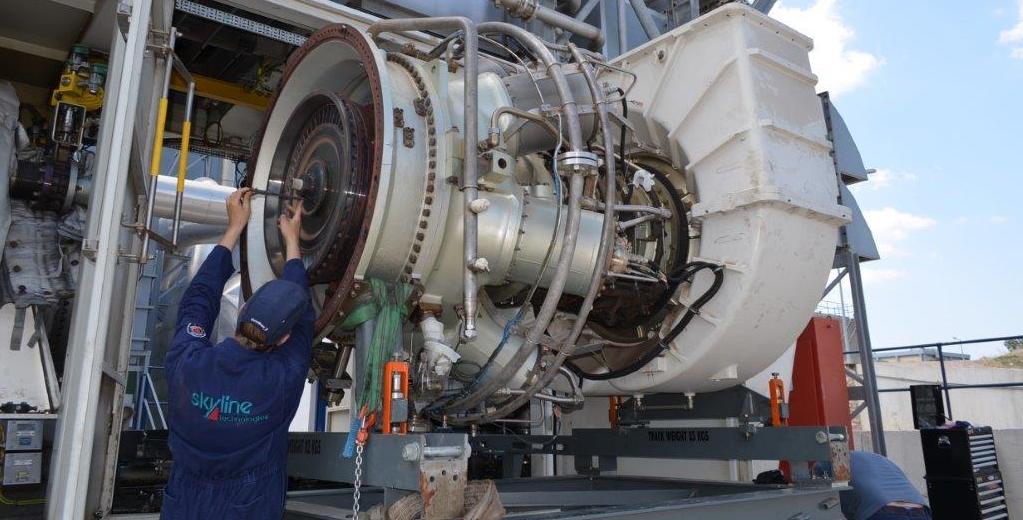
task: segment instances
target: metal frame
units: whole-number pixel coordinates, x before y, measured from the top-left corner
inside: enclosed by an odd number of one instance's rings
[[[794,488],[781,486],[636,477],[574,477],[507,479],[494,481],[503,506],[514,510],[516,519],[581,519],[614,518],[675,520],[681,518],[707,520],[727,520],[754,518],[813,520],[842,520],[838,494],[844,487],[814,487]],[[340,519],[351,517],[351,490],[315,490],[289,493],[286,509],[287,518]],[[362,499],[364,504],[386,502],[387,490],[363,490]]]
[[[166,419],[161,402],[149,370],[151,351],[134,351],[129,354],[134,361],[129,362],[128,373],[134,372],[136,394],[133,396],[134,412],[132,419],[132,428],[137,430],[150,429],[167,429]],[[156,413],[152,412],[155,406]]]
[[[83,518],[92,513],[86,509],[89,497],[99,498],[99,486],[92,485],[110,461],[93,461],[97,443],[108,444],[117,432],[103,431],[103,424],[108,428],[113,415],[119,425],[121,408],[111,405],[116,399],[116,372],[111,377],[115,389],[102,377],[113,372],[103,368],[115,347],[127,353],[128,346],[121,344],[130,340],[130,321],[123,318],[124,300],[133,297],[139,264],[118,265],[119,256],[134,243],[132,234],[120,226],[128,205],[129,167],[143,61],[153,0],[136,0],[131,6],[130,24],[125,35],[117,28],[113,29],[106,104],[101,121],[101,133],[97,151],[98,160],[89,208],[88,229],[84,242],[79,295],[76,299],[65,367],[65,385],[50,473],[59,477],[48,480],[47,518]],[[128,338],[119,337],[115,320],[129,329]],[[111,406],[100,408],[100,400]]]
[[[582,474],[595,474],[604,471],[615,471],[617,457],[705,460],[773,460],[797,462],[832,461],[837,475],[847,475],[848,461],[842,457],[843,450],[847,453],[847,439],[844,427],[802,427],[762,428],[748,424],[738,427],[624,428],[614,429],[575,429],[570,436],[504,435],[479,434],[469,439],[476,453],[499,454],[525,454],[544,453],[575,456],[575,470]],[[809,474],[794,465],[793,469],[798,480],[809,480]]]
[[[840,285],[844,277],[848,279],[853,301],[854,317],[856,325],[856,336],[862,376],[863,401],[868,414],[873,451],[886,456],[886,447],[874,366],[860,263],[864,259],[857,247],[863,248],[862,241],[857,234],[861,230],[855,227],[856,221],[855,215],[849,223],[841,227],[834,266],[840,269],[839,273],[822,294],[822,299],[836,286]],[[820,95],[828,132],[827,136],[833,147],[832,158],[836,173],[836,181],[838,188],[838,203],[844,206],[857,208],[855,201],[845,185],[866,178],[867,172],[863,167],[859,152],[852,140],[844,138],[844,122],[826,92]],[[842,341],[848,344],[845,325],[843,321]],[[774,2],[760,2],[768,11]]]
[[[443,433],[371,436],[366,446],[362,477],[364,485],[384,488],[374,493],[362,492],[363,507],[380,502],[386,505],[408,492],[423,491],[424,483],[437,476],[463,475],[471,447],[477,454],[499,454],[514,458],[535,454],[575,455],[579,477],[515,479],[496,481],[504,506],[519,508],[533,507],[538,511],[517,513],[524,518],[678,518],[681,513],[703,519],[747,518],[755,515],[772,518],[840,519],[838,493],[849,478],[848,439],[844,427],[797,427],[763,428],[747,423],[739,427],[578,429],[568,436]],[[811,478],[807,464],[790,464],[798,482],[796,487],[636,477],[608,477],[600,473],[617,469],[617,456],[664,459],[718,459],[785,460],[792,462],[831,461],[834,479]],[[355,470],[355,461],[341,457],[347,433],[291,433],[289,440],[288,476],[351,483]],[[316,518],[345,518],[353,504],[350,490],[293,493],[287,507],[288,514]],[[563,507],[594,507],[565,512]]]
[[[363,484],[415,491],[420,487],[421,461],[431,458],[430,453],[468,458],[470,445],[476,454],[525,455],[538,454],[571,455],[576,456],[576,468],[580,473],[592,474],[615,469],[617,457],[707,460],[783,460],[793,462],[831,461],[837,480],[848,480],[847,433],[844,427],[762,427],[754,422],[735,427],[689,427],[667,428],[627,427],[615,429],[574,429],[571,435],[528,435],[437,433],[401,435],[373,435],[366,444]],[[347,432],[326,433],[292,433],[289,438],[288,476],[340,482],[352,482],[356,463],[342,456]],[[801,480],[809,479],[809,473],[793,469]],[[592,464],[595,458],[600,460],[597,465]]]
[[[363,455],[365,461],[362,477],[363,485],[384,487],[397,490],[418,491],[427,463],[432,460],[449,461],[459,474],[464,474],[470,450],[467,435],[455,433],[429,433],[401,435],[373,435],[366,444]],[[356,463],[354,458],[346,458],[342,455],[347,437],[347,432],[307,432],[289,434],[288,474],[292,477],[351,483],[354,477]]]
[[[950,346],[997,342],[1011,340],[1023,340],[1023,334],[1013,336],[1006,336],[965,340],[959,340],[951,342],[941,342],[874,349],[873,353],[883,352],[920,350],[925,352],[932,348],[936,349],[941,375],[941,386],[944,396],[946,416],[949,421],[953,419],[950,390],[959,389],[1002,388],[1008,388],[1023,387],[1023,381],[995,383],[969,384],[949,384],[947,375],[944,348]],[[874,393],[903,392],[911,391],[909,387],[897,388],[876,389]],[[854,354],[858,351],[847,351],[843,354]]]
[[[175,9],[190,14],[221,24],[296,46],[300,46],[307,40],[306,36],[256,21],[188,0],[175,0]]]

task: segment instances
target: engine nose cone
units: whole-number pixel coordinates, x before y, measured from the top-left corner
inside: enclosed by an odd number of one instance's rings
[[[317,92],[307,97],[290,118],[277,149],[277,155],[287,156],[281,166],[271,170],[268,185],[271,190],[301,198],[304,213],[301,237],[301,251],[312,283],[328,283],[342,276],[352,259],[351,254],[366,215],[365,206],[371,183],[371,136],[359,105],[336,94]],[[286,206],[279,197],[268,197],[265,202],[264,219],[264,240],[275,273],[281,274],[285,259],[282,240],[277,229],[277,219]]]
[[[291,55],[265,116],[262,129],[247,167],[245,185],[288,197],[269,197],[253,207],[253,224],[247,227],[241,243],[241,263],[243,294],[248,295],[266,282],[280,276],[285,262],[284,248],[276,222],[292,198],[301,198],[304,214],[300,248],[312,285],[312,301],[317,313],[316,334],[330,334],[344,312],[358,279],[364,253],[370,240],[384,153],[393,138],[385,132],[387,125],[383,117],[387,100],[380,80],[385,60],[366,33],[345,24],[322,27]]]

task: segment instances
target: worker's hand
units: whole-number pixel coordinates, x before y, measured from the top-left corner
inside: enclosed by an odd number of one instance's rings
[[[296,200],[281,214],[278,220],[278,225],[286,247],[286,260],[301,258],[300,245],[301,220],[302,218],[303,208],[301,200]]]
[[[249,220],[251,213],[251,202],[252,192],[251,188],[245,187],[235,191],[227,198],[226,203],[229,224],[227,228],[239,231],[243,231]]]
[[[226,206],[228,217],[228,226],[226,231],[220,242],[221,245],[229,249],[233,249],[248,223],[251,213],[251,199],[252,193],[251,188],[242,188],[233,192],[226,200]]]

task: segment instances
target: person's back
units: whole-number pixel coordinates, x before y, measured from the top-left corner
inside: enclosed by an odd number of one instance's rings
[[[841,492],[841,501],[842,511],[848,520],[931,519],[926,500],[909,481],[900,468],[887,458],[870,452],[855,451],[850,454],[851,490]]]
[[[309,299],[305,269],[298,255],[297,239],[290,250],[281,280],[271,282],[256,292],[241,312],[237,335],[212,346],[206,332],[212,329],[225,283],[234,271],[230,250],[245,225],[235,222],[219,245],[211,253],[183,296],[176,324],[176,334],[165,361],[169,394],[169,442],[173,455],[172,472],[164,494],[162,518],[173,519],[223,518],[282,518],[286,486],[287,429],[298,407],[309,364],[314,318]],[[228,208],[232,217],[232,199],[247,221],[248,195],[243,191],[229,199]],[[296,234],[301,211],[296,212],[291,232]],[[260,341],[250,339],[242,333],[251,329]]]

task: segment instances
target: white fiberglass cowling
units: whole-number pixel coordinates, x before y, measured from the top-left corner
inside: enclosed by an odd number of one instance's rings
[[[686,184],[693,198],[691,225],[694,239],[689,259],[725,265],[722,287],[664,354],[636,373],[605,382],[590,382],[583,388],[588,395],[654,392],[707,392],[738,384],[766,368],[791,345],[810,317],[825,284],[833,259],[839,226],[848,221],[848,209],[837,204],[837,183],[821,104],[814,90],[816,78],[810,71],[808,57],[813,42],[801,34],[743,5],[729,4],[618,58],[613,64],[635,74],[635,86],[629,91],[630,119],[639,141],[670,157],[676,169],[686,172],[685,179],[672,179],[678,185]],[[713,276],[704,270],[681,296],[682,303],[694,301],[710,286]],[[607,72],[603,80],[629,84],[620,72]],[[664,324],[664,334],[679,320],[680,312]]]

